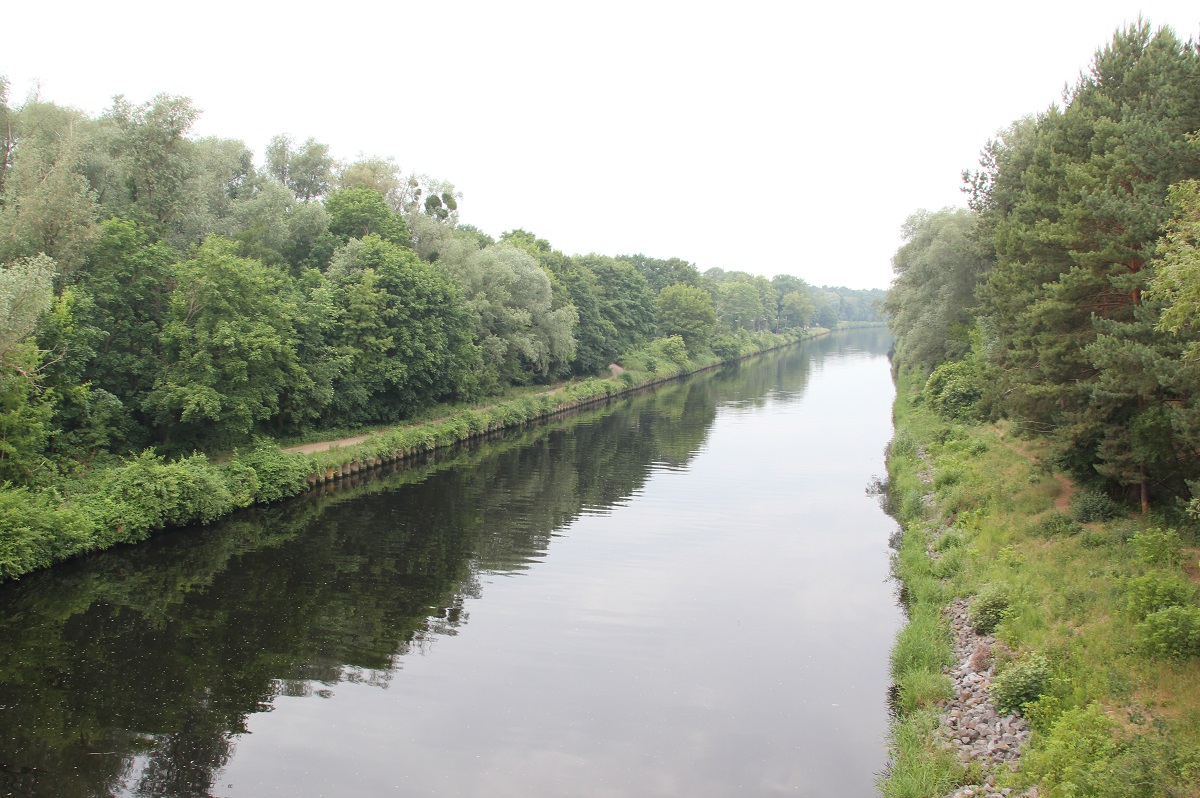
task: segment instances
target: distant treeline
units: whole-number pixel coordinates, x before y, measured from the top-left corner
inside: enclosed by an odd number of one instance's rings
[[[1196,505],[1200,489],[1200,123],[1200,55],[1195,44],[1141,21],[1115,33],[1059,104],[1015,122],[984,148],[980,169],[964,175],[970,208],[915,213],[903,228],[906,241],[893,258],[896,276],[886,304],[898,340],[899,363],[928,373],[924,400],[948,417],[1009,418],[1018,430],[1052,439],[1058,465],[1148,508]]]
[[[0,483],[47,485],[114,454],[217,452],[248,445],[258,436],[295,436],[316,430],[395,422],[441,400],[475,400],[520,385],[600,372],[610,363],[658,341],[697,354],[734,356],[753,335],[873,317],[875,293],[811,287],[798,278],[712,269],[702,275],[690,262],[642,256],[566,255],[526,230],[511,230],[496,239],[459,220],[460,195],[449,182],[403,172],[387,157],[338,163],[323,143],[277,136],[267,145],[261,167],[242,141],[191,136],[198,113],[187,98],[163,95],[141,105],[119,97],[98,118],[33,96],[16,105],[0,82]]]

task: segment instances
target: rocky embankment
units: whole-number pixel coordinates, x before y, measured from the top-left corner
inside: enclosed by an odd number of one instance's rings
[[[978,634],[968,619],[969,600],[958,598],[946,608],[945,615],[951,627],[956,665],[948,673],[952,681],[954,696],[941,710],[939,726],[947,746],[952,749],[964,764],[978,764],[983,774],[981,783],[960,787],[943,798],[1039,798],[1036,786],[1017,794],[1010,788],[996,788],[997,778],[1000,768],[1013,767],[1030,735],[1027,722],[1021,716],[1000,714],[991,698],[990,687],[995,671],[995,656],[1004,647],[994,636]],[[925,449],[919,448],[919,478],[928,488],[932,488],[933,475]],[[933,506],[935,499],[933,490],[923,496],[926,506]],[[927,554],[936,561],[941,555],[931,547]]]
[[[982,767],[984,778],[980,784],[960,787],[946,798],[1016,798],[1017,794],[1009,788],[996,789],[996,776],[999,768],[1011,765],[1019,756],[1030,734],[1025,718],[1015,715],[1000,715],[993,702],[989,690],[995,667],[994,653],[1003,646],[991,635],[978,635],[968,621],[968,601],[958,598],[945,610],[954,638],[954,648],[957,664],[949,673],[954,687],[955,697],[945,705],[940,717],[940,728],[944,731],[947,743],[964,763],[977,763]],[[1037,798],[1039,793],[1035,787],[1019,795],[1025,798]]]

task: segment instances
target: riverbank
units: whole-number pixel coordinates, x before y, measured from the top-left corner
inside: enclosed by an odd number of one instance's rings
[[[0,491],[0,581],[12,579],[85,553],[145,540],[155,532],[174,527],[209,524],[242,508],[276,502],[388,464],[402,463],[425,453],[580,409],[720,365],[829,333],[817,328],[788,335],[761,333],[746,336],[736,357],[724,360],[711,354],[694,360],[676,350],[653,346],[623,358],[621,373],[567,384],[544,392],[443,415],[432,410],[433,421],[376,430],[350,445],[309,452],[285,451],[273,440],[259,439],[249,451],[234,451],[213,459],[200,452],[170,461],[150,451],[116,464],[94,469],[41,490],[8,487]]]
[[[1118,509],[1101,496],[1051,471],[1048,454],[1037,441],[1016,440],[1009,426],[970,424],[937,416],[921,400],[922,380],[901,372],[894,411],[896,431],[888,452],[889,508],[902,526],[896,542],[895,567],[909,621],[898,636],[892,656],[896,714],[891,734],[891,762],[879,785],[885,798],[939,798],[943,796],[1197,796],[1200,767],[1200,593],[1195,532],[1188,518],[1126,516],[1095,519]]]

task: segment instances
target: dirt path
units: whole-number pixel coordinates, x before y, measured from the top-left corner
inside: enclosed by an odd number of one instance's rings
[[[371,435],[360,435],[336,440],[319,442],[285,448],[281,450],[290,453],[295,453],[308,454],[346,446],[351,446],[366,441]]]
[[[375,432],[335,440],[323,441],[283,448],[282,452],[308,454],[325,451],[336,448],[351,446],[364,442]],[[568,386],[569,382],[562,382],[547,391],[539,392],[534,396],[547,396],[559,394]],[[421,422],[413,425],[401,424],[396,426],[422,426],[439,423],[451,417],[444,416],[436,419]],[[477,412],[486,410],[496,406],[500,402],[486,405],[475,406],[471,409]],[[613,364],[614,374],[624,370]],[[382,432],[386,430],[378,430]]]
[[[1076,491],[1076,486],[1070,478],[1060,473],[1051,473],[1052,478],[1059,484],[1059,491],[1054,500],[1054,508],[1060,512],[1069,513],[1071,501]],[[1006,446],[1031,462],[1041,465],[1042,461],[1017,441],[1007,440],[1007,436],[1002,433],[1001,442]]]
[[[1067,476],[1057,473],[1053,474],[1053,476],[1060,486],[1060,491],[1054,502],[1054,506],[1059,512],[1070,513],[1070,505],[1076,489],[1075,485]]]

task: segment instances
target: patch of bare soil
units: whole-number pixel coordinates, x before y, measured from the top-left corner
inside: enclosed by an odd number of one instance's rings
[[[291,453],[295,453],[308,454],[340,447],[351,446],[365,441],[371,436],[367,435],[361,435],[357,436],[336,440],[312,443],[286,448],[281,451]]]

